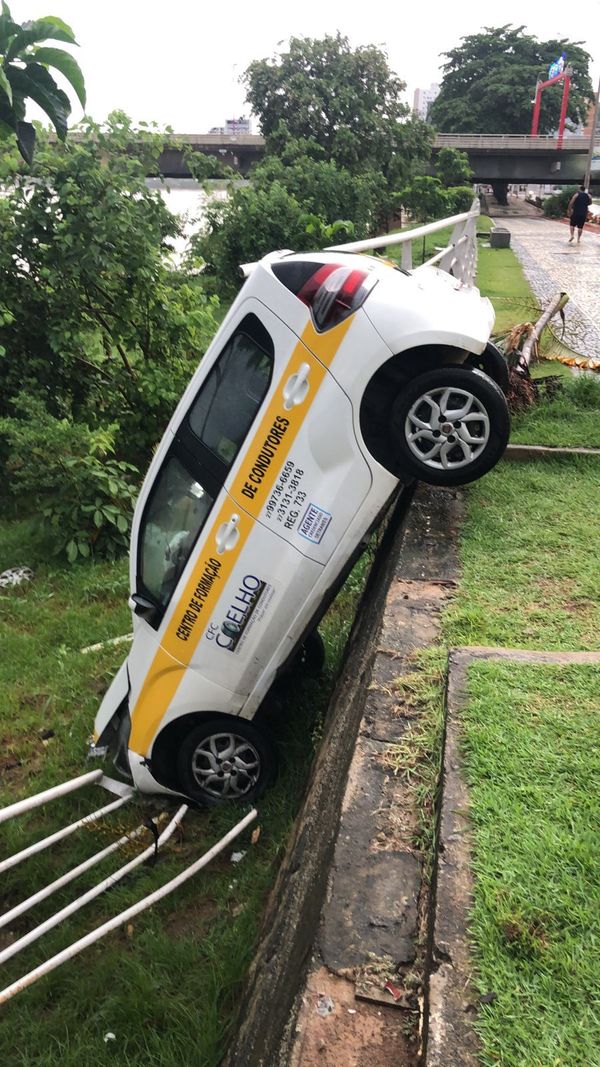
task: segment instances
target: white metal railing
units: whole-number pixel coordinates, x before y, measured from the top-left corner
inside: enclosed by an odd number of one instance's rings
[[[421,265],[424,266],[436,266],[458,278],[465,285],[473,285],[476,267],[476,221],[480,213],[479,201],[475,197],[469,211],[417,227],[408,231],[382,235],[378,237],[327,247],[327,251],[359,252],[402,245],[401,267],[406,270],[413,270],[412,248],[414,243],[420,241],[427,236],[453,226],[450,241],[446,247],[437,250],[435,255]]]
[[[437,249],[435,255],[421,265],[418,269],[434,265],[454,276],[465,286],[472,286],[475,276],[477,256],[476,247],[476,226],[480,211],[479,201],[475,198],[468,212],[452,216],[405,231],[391,233],[372,238],[327,247],[324,251],[362,252],[402,245],[401,265],[404,270],[413,270],[412,244],[434,233],[453,227],[450,242],[443,248]],[[240,272],[243,278],[248,278],[258,264],[253,262],[240,265]]]
[[[0,1005],[80,952],[175,890],[205,866],[234,840],[257,816],[257,809],[252,809],[227,833],[199,858],[165,884],[30,971],[0,991]],[[133,788],[106,776],[99,770],[85,774],[11,805],[0,812],[0,822],[20,816],[42,805],[92,784],[100,786],[117,795],[119,799],[59,830],[0,863],[0,871],[16,865],[42,849],[49,847],[74,831],[95,822],[132,799],[134,792]],[[21,936],[12,938],[0,952],[0,966],[111,888],[161,849],[178,828],[188,810],[188,804],[182,804],[159,835],[157,824],[165,814],[152,823],[155,840],[126,863]],[[147,822],[130,831],[58,877],[0,915],[0,927],[7,927],[37,905],[122,848],[136,841],[151,825]]]
[[[434,148],[449,147],[503,149],[557,149],[557,135],[499,134],[445,134],[441,133],[436,135]],[[561,150],[588,151],[590,138],[585,136],[564,134]],[[600,143],[600,138],[597,134],[594,141]]]

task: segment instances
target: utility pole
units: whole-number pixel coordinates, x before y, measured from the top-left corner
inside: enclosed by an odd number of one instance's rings
[[[599,79],[592,119],[589,151],[587,161],[584,183],[584,188],[589,189],[591,178],[591,173],[597,122],[598,118],[600,95],[600,79]]]

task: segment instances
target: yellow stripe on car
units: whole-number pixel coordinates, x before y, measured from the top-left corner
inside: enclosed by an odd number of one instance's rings
[[[237,528],[239,535],[233,548],[218,554],[215,540],[219,529],[231,519],[233,504],[230,499],[225,500],[204,541],[204,546],[176,605],[131,714],[132,724],[129,748],[141,756],[147,754],[163,718],[190,663],[203,632],[206,618],[212,611],[243,549],[254,523],[270,493],[277,477],[330,365],[352,321],[352,316],[322,335],[318,333],[310,319],[280,378],[280,386],[273,396],[253,436],[237,475],[229,491],[235,502],[245,509],[241,512]],[[284,406],[282,388],[289,376],[297,372],[307,356],[307,348],[320,362],[311,364],[309,393],[306,401],[288,411]]]

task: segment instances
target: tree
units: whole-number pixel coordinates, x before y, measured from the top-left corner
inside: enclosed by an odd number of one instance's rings
[[[259,188],[247,187],[234,189],[227,201],[207,204],[203,233],[193,237],[191,243],[191,261],[193,267],[199,260],[205,262],[215,289],[227,299],[231,299],[241,284],[239,268],[242,263],[255,261],[271,251],[284,248],[302,251],[314,246],[316,240],[307,233],[305,210],[278,180]]]
[[[440,181],[437,177],[423,176],[416,176],[408,186],[401,190],[399,197],[403,206],[412,216],[417,221],[422,223],[443,218],[448,213],[449,201],[447,193],[443,188]],[[425,259],[426,237],[423,237],[422,252],[422,263]]]
[[[75,37],[70,27],[60,19],[52,16],[19,24],[14,22],[7,4],[3,0],[0,15],[0,138],[15,137],[22,156],[28,163],[32,162],[36,135],[34,125],[25,121],[26,103],[30,99],[42,108],[54,126],[58,137],[65,140],[71,104],[68,96],[57,84],[48,68],[58,71],[74,89],[83,109],[86,99],[83,75],[74,57],[67,51],[40,43],[49,40],[60,41],[75,45]]]
[[[432,220],[443,218],[448,204],[446,193],[439,179],[435,177],[425,176],[416,176],[409,185],[400,192],[401,201],[403,205],[418,222],[425,223]]]
[[[468,185],[473,179],[473,172],[470,166],[467,154],[458,150],[448,147],[443,147],[438,154],[435,166],[436,175],[446,188]]]
[[[147,459],[216,326],[215,313],[198,280],[173,270],[171,241],[180,232],[180,223],[168,210],[159,191],[146,188],[145,174],[154,168],[164,145],[164,134],[133,129],[127,117],[116,112],[102,125],[85,122],[79,141],[49,144],[42,135],[28,180],[8,184],[0,197],[0,345],[3,349],[0,415],[12,413],[11,400],[24,390],[41,398],[53,417],[71,416],[95,426],[116,421],[115,450],[132,451],[141,462]]]
[[[486,28],[480,33],[464,37],[461,44],[447,53],[440,93],[431,106],[429,118],[435,127],[443,132],[480,133],[528,133],[531,127],[532,99],[538,78],[546,80],[549,64],[564,51],[573,70],[567,118],[576,125],[585,119],[592,96],[592,87],[588,71],[591,58],[580,43],[554,39],[542,42],[524,32],[524,26],[514,27],[508,24],[498,28]],[[549,133],[558,128],[562,90],[555,88],[543,92],[540,120],[540,133]]]
[[[315,157],[306,151],[304,143],[296,139],[289,138],[282,146],[281,155],[269,155],[251,171],[251,178],[254,188],[266,191],[273,182],[277,182],[295,198],[303,211],[320,216],[327,224],[346,217],[353,221],[357,237],[366,236],[377,224],[380,205],[386,194],[386,181],[381,173],[369,169],[356,174],[330,160]]]
[[[280,153],[287,137],[303,140],[307,153],[335,163],[355,173],[370,169],[383,173],[388,182],[400,174],[406,181],[414,159],[428,158],[431,141],[427,125],[417,120],[407,120],[410,108],[400,100],[406,84],[390,70],[386,54],[374,45],[351,49],[348,38],[339,33],[319,39],[291,37],[289,50],[272,59],[257,60],[250,64],[243,77],[247,90],[247,99],[258,118],[269,151]]]

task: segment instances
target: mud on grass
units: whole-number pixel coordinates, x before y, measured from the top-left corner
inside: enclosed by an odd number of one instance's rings
[[[358,563],[321,626],[328,652],[328,669],[319,679],[293,680],[279,688],[272,701],[273,729],[282,767],[276,784],[259,803],[259,839],[251,845],[251,828],[227,852],[173,895],[10,1001],[0,1012],[0,1062],[16,1067],[79,1067],[83,1064],[215,1067],[226,1048],[245,974],[254,951],[264,906],[300,802],[343,650],[371,560],[368,553]],[[18,523],[0,528],[0,567],[32,563],[37,574],[31,586],[0,592],[0,635],[5,653],[0,666],[0,737],[0,802],[6,803],[82,772],[88,739],[99,700],[127,651],[121,646],[82,656],[80,648],[129,631],[127,561],[110,564],[85,563],[64,569],[47,563],[33,545],[29,548]],[[5,965],[2,987],[174,876],[220,838],[247,809],[192,812],[154,864],[146,865]],[[2,876],[0,910],[6,910],[165,806],[133,803]],[[10,854],[109,801],[107,793],[91,787],[1,827],[1,856]],[[23,917],[11,931],[18,937],[128,860],[153,840],[148,831],[135,848],[129,846]],[[10,943],[9,929],[1,930],[0,949]],[[246,852],[239,864],[230,860],[233,851]]]

